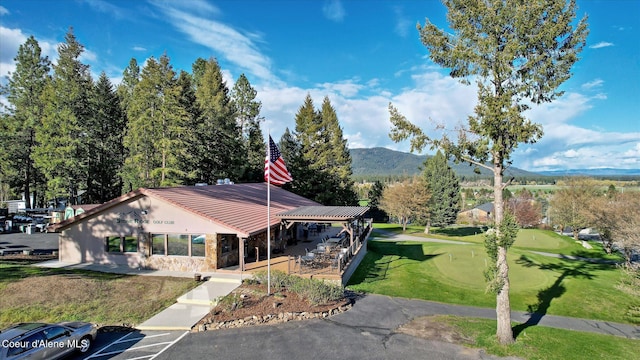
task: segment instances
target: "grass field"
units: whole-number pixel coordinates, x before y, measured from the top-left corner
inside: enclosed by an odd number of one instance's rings
[[[37,267],[22,263],[2,261],[0,265],[0,329],[19,322],[87,321],[104,325],[136,325],[175,302],[178,297],[197,285],[197,283],[179,278],[124,275],[78,270],[50,269]]]
[[[640,299],[616,289],[621,277],[621,271],[614,265],[556,258],[533,253],[534,251],[609,260],[620,260],[619,256],[606,255],[596,242],[593,250],[587,250],[568,237],[542,230],[521,230],[508,256],[511,286],[510,298],[512,310],[515,310],[633,324],[639,324],[640,320],[631,309],[640,307]],[[407,235],[461,241],[457,244],[414,241],[390,241],[388,234],[402,232],[397,225],[384,224],[376,228],[385,232],[377,231],[373,241],[369,242],[369,251],[348,284],[351,290],[480,307],[495,308],[495,295],[486,292],[483,272],[489,260],[483,246],[483,238],[479,229],[467,227],[438,230],[435,234],[425,235],[421,227],[409,228]],[[636,340],[614,338],[610,336],[578,333],[572,331],[530,326],[518,339],[517,344],[505,347],[495,342],[495,321],[462,319],[450,317],[446,321],[456,326],[476,342],[471,346],[484,348],[492,354],[517,356],[529,359],[572,359],[595,358],[628,359],[631,353],[637,358],[640,343]]]
[[[628,339],[619,337],[545,327],[536,326],[530,327],[518,334],[516,343],[508,346],[498,344],[495,337],[496,321],[484,319],[474,319],[446,316],[439,316],[436,320],[454,327],[457,333],[468,339],[473,339],[472,343],[467,343],[468,346],[485,349],[488,353],[500,356],[515,356],[519,358],[531,360],[548,360],[552,359],[567,360],[599,359],[620,360],[638,359],[638,355],[640,351],[640,345],[638,340]]]

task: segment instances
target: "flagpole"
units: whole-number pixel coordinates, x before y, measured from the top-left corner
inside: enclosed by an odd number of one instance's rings
[[[268,162],[267,162],[269,178],[267,180],[267,274],[267,295],[270,295],[271,276],[270,265],[271,254],[270,227],[270,191],[271,175],[272,177],[271,170],[270,137],[270,130],[268,130],[267,151],[267,156]]]

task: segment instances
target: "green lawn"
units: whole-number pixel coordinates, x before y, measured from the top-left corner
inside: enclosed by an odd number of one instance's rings
[[[553,359],[572,360],[595,359],[622,360],[637,359],[640,351],[640,345],[638,340],[628,339],[620,337],[537,326],[530,327],[518,334],[516,343],[508,346],[499,345],[496,340],[495,335],[496,322],[494,320],[465,318],[446,316],[439,316],[437,320],[453,326],[461,334],[466,338],[474,339],[474,343],[466,345],[486,349],[489,353],[501,356],[512,356],[532,360],[544,360]]]
[[[389,240],[388,232],[402,233],[398,225],[385,224],[376,228],[385,231],[381,236],[379,231],[369,242],[368,252],[348,284],[348,288],[357,291],[480,307],[495,308],[495,295],[485,292],[486,285],[483,273],[489,261],[483,246],[483,237],[479,228],[463,227],[438,230],[433,234],[425,235],[422,227],[412,227],[407,231],[407,235],[460,241],[460,244]],[[570,238],[547,231],[526,229],[520,231],[516,240],[508,255],[511,286],[510,298],[512,310],[635,324],[640,324],[640,319],[631,309],[640,307],[640,299],[616,289],[622,275],[619,269],[614,265],[555,258],[534,253],[541,252],[579,256],[590,258],[619,260],[620,256],[608,256],[596,242],[593,250],[587,250]],[[530,327],[518,335],[516,344],[505,347],[495,342],[495,321],[451,318],[446,321],[458,326],[477,342],[471,346],[484,348],[492,354],[517,356],[529,359],[633,358],[629,354],[637,355],[640,345],[637,340],[622,339],[604,335],[590,334],[540,327]]]
[[[597,258],[622,261],[624,259],[619,255],[607,255],[604,251],[600,242],[593,241],[589,243],[594,247],[592,250],[585,249],[580,243],[576,243],[571,237],[558,234],[552,231],[535,229],[521,229],[518,233],[516,240],[513,247],[516,248],[559,254],[563,254],[591,258]],[[486,231],[486,227],[463,226],[446,228],[442,229],[438,228],[433,228],[430,234],[424,234],[424,227],[414,226],[409,226],[404,234],[412,236],[470,242],[483,245],[484,239],[483,231]],[[375,224],[375,228],[396,234],[402,234],[402,229],[400,225],[396,224]],[[384,234],[375,236],[386,236]]]
[[[495,307],[495,295],[485,292],[484,268],[489,260],[480,244],[457,245],[434,243],[370,241],[368,253],[348,284],[352,290],[396,296],[483,307]],[[527,311],[531,310],[551,314],[632,323],[639,320],[627,317],[628,309],[639,300],[622,293],[615,288],[620,278],[620,273],[615,266],[578,261],[557,259],[534,254],[526,250],[514,248],[509,251],[511,290],[511,305],[514,310]]]

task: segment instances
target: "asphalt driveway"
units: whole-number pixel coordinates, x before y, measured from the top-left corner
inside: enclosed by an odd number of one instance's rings
[[[16,251],[20,252],[23,250],[30,250],[36,253],[45,254],[49,254],[53,251],[58,251],[59,246],[58,239],[59,233],[36,233],[32,234],[20,233],[0,233],[0,250],[6,250],[7,252]]]
[[[370,295],[358,299],[356,305],[350,310],[330,318],[227,330],[190,333],[155,359],[181,359],[208,358],[261,360],[270,359],[419,359],[425,358],[438,360],[461,359],[501,359],[487,354],[482,350],[468,348],[450,343],[427,340],[397,332],[398,327],[416,317],[431,314],[431,310],[421,306],[416,302],[400,300],[384,296]]]

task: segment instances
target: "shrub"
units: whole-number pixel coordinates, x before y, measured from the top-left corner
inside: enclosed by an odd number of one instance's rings
[[[232,293],[228,295],[221,298],[218,304],[221,308],[227,311],[232,311],[236,309],[242,308],[244,304],[244,301],[240,294],[236,293]]]
[[[319,280],[299,277],[294,275],[288,275],[281,271],[272,271],[271,276],[271,287],[277,291],[284,288],[299,295],[304,298],[308,299],[314,305],[322,304],[341,299],[344,295],[344,290],[341,286],[335,285]],[[267,272],[263,271],[254,274],[254,279],[260,283],[266,285],[267,283]]]

